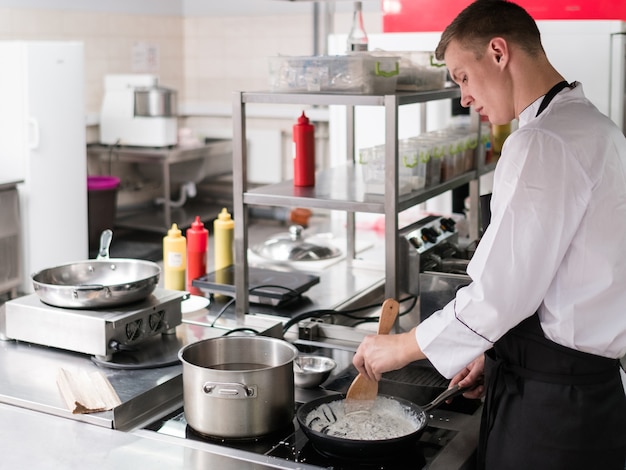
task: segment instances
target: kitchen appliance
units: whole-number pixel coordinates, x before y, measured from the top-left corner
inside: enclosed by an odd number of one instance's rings
[[[279,270],[250,266],[248,270],[249,288],[249,301],[255,303],[275,306],[296,298],[321,281],[319,276],[294,270]],[[231,265],[191,281],[193,286],[209,293],[215,293],[234,297],[236,288],[235,283],[235,265]]]
[[[400,230],[400,245],[403,253],[402,260],[402,269],[404,281],[403,288],[407,293],[419,296],[420,306],[420,320],[422,321],[436,311],[442,308],[454,298],[458,289],[471,283],[471,279],[467,274],[467,267],[475,249],[475,243],[461,243],[456,227],[456,222],[453,218],[433,215],[424,218]]]
[[[158,85],[158,76],[146,74],[128,74],[126,75],[107,75],[104,79],[105,92],[100,114],[100,142],[107,145],[161,147],[174,146],[177,142],[177,118],[176,91]]]
[[[380,395],[367,410],[350,408],[346,402],[348,398],[340,394],[321,397],[299,407],[296,415],[299,425],[318,451],[325,455],[349,458],[356,457],[370,459],[384,459],[393,454],[410,450],[428,424],[427,412],[448,400],[467,391],[456,385],[440,394],[428,404],[421,406],[407,400],[391,396]],[[369,430],[373,434],[390,431],[397,433],[394,437],[385,438],[359,439],[345,436],[367,434]],[[363,413],[372,413],[367,419],[375,420],[379,417],[378,426],[367,426],[363,419]],[[385,429],[385,419],[392,418],[388,423],[394,423],[399,427],[393,430]],[[411,430],[403,434],[398,433],[408,423]]]
[[[109,248],[112,238],[112,231],[108,229],[101,234],[101,243],[97,259],[77,262],[45,269],[34,274],[32,278],[35,291],[42,301],[52,306],[70,308],[102,308],[123,305],[144,299],[153,292],[159,281],[161,269],[157,263],[139,259],[109,258]]]
[[[456,228],[456,222],[453,218],[434,215],[430,215],[419,220],[401,230],[399,235],[401,249],[403,254],[401,258],[404,282],[402,286],[405,292],[418,296],[423,292],[420,282],[421,273],[432,271],[460,274],[466,274],[466,268],[472,253],[469,245],[465,247],[460,247],[458,232]]]
[[[185,409],[180,408],[146,425],[145,431],[155,433],[154,438],[175,438],[201,449],[205,448],[212,453],[234,455],[240,452],[253,462],[261,458],[271,464],[274,458],[285,464],[284,468],[292,468],[291,463],[300,464],[302,468],[346,470],[355,468],[385,470],[406,468],[407,457],[411,463],[411,468],[435,470],[470,470],[474,468],[473,457],[477,444],[481,410],[474,405],[475,400],[457,398],[451,405],[445,404],[429,412],[429,421],[420,436],[410,442],[403,452],[396,452],[375,456],[368,452],[366,458],[357,454],[350,457],[329,455],[319,451],[303,430],[296,416],[292,425],[263,436],[247,439],[234,439],[214,438],[198,433],[188,424]],[[327,382],[314,389],[295,388],[295,414],[302,407],[314,400],[337,399],[345,393],[355,375],[355,371],[349,367],[351,355],[332,355],[337,361],[337,367]],[[392,388],[387,388],[387,395],[396,396]],[[201,465],[201,455],[195,468],[208,468]],[[465,405],[472,401],[471,408]],[[206,462],[210,461],[206,455]]]
[[[221,438],[250,438],[269,434],[289,426],[294,418],[294,382],[293,361],[298,353],[297,349],[285,340],[260,336],[226,336],[204,340],[190,344],[180,351],[179,357],[183,367],[183,391],[185,412],[189,424],[195,431],[205,435]]]
[[[20,256],[21,274],[17,291],[28,293],[33,291],[31,274],[44,268],[88,257],[88,228],[84,82],[84,45],[78,42],[26,41],[0,41],[0,60],[3,65],[0,81],[0,166],[3,180],[22,181],[17,186],[19,194],[19,208],[21,223]]]
[[[96,356],[102,361],[111,361],[115,352],[133,347],[155,335],[173,333],[176,326],[182,322],[181,303],[187,292],[156,288],[152,294],[142,301],[107,309],[68,309],[49,305],[42,302],[37,294],[26,295],[6,302],[0,313],[0,337],[5,340],[10,339],[23,341]]]

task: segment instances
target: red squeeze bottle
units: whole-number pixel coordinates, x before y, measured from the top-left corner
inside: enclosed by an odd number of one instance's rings
[[[315,186],[315,154],[314,131],[314,125],[310,123],[308,118],[303,111],[297,122],[293,127],[294,158],[294,186]]]
[[[206,274],[207,270],[207,258],[208,232],[198,215],[195,220],[186,232],[187,246],[187,269],[186,288],[191,294],[198,295],[202,295],[202,290],[192,286],[192,281]]]

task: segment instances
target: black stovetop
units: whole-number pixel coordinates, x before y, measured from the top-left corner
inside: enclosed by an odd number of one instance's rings
[[[356,457],[349,459],[323,454],[307,438],[295,419],[291,426],[264,436],[247,439],[228,439],[206,436],[197,432],[187,424],[183,409],[181,408],[150,425],[146,429],[167,435],[200,441],[295,462],[340,470],[354,469],[357,464],[358,468],[367,469],[392,470],[406,468],[407,455],[381,456],[381,460],[369,458],[365,461]],[[409,457],[412,468],[419,469],[425,468],[453,438],[457,432],[453,430],[427,426],[412,450],[409,447]]]
[[[444,455],[448,444],[461,432],[461,428],[450,423],[450,416],[473,416],[477,413],[479,401],[457,397],[452,404],[441,404],[436,411],[431,411],[430,421],[415,443],[413,448],[394,456],[387,455],[379,460],[369,457],[365,460],[356,458],[349,460],[340,457],[326,455],[318,451],[300,428],[296,417],[286,429],[282,429],[267,435],[250,439],[227,439],[202,435],[188,425],[182,407],[145,428],[166,435],[208,443],[288,461],[337,470],[347,470],[356,468],[386,470],[406,469],[406,460],[411,461],[411,469],[427,469],[434,460],[440,461]],[[397,396],[416,403],[426,403],[446,388],[447,381],[436,377],[426,364],[420,363],[412,364],[381,381],[379,392],[393,396]],[[296,389],[295,410],[302,404],[327,393],[345,393],[350,384],[356,375],[356,371],[349,368],[330,379],[324,386],[313,390]],[[472,468],[461,465],[445,470],[456,470],[460,468]],[[422,385],[416,386],[411,380],[415,380]],[[459,436],[463,442],[466,437]]]

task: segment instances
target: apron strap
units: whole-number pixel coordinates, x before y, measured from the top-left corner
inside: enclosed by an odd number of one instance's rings
[[[562,90],[567,87],[571,87],[572,86],[565,81],[561,81],[552,87],[547,93],[544,97],[542,101],[536,114],[536,118],[546,109],[549,104],[558,93]]]

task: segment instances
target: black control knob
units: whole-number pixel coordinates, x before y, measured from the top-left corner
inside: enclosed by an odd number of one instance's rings
[[[411,237],[409,240],[409,241],[414,248],[418,249],[423,245],[421,241],[416,237]]]
[[[425,227],[421,229],[421,233],[422,239],[425,242],[436,243],[436,242],[438,238],[438,233],[432,228],[429,227]]]
[[[452,232],[456,231],[455,230],[456,222],[451,218],[442,218],[440,221],[440,225],[443,231]]]

